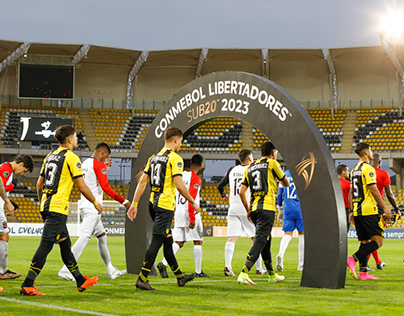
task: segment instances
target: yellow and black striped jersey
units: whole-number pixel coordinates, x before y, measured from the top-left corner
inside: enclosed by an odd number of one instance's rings
[[[175,205],[176,187],[174,183],[174,176],[182,176],[184,164],[182,158],[175,152],[168,148],[163,148],[159,153],[150,157],[146,166],[144,172],[150,176],[151,191],[150,202],[159,207],[164,209],[174,211],[175,209]]]
[[[44,183],[40,208],[41,212],[46,211],[59,213],[68,215],[69,207],[69,199],[74,183],[73,179],[83,176],[80,158],[71,151],[63,147],[59,147],[59,148],[47,155],[44,160],[40,175],[44,178]]]
[[[250,188],[251,193],[250,204],[250,211],[261,210],[266,210],[275,211],[275,195],[278,189],[277,178],[280,182],[285,176],[285,174],[276,160],[267,158],[260,158],[250,165],[245,171],[242,184]]]
[[[352,196],[353,208],[353,216],[361,216],[374,215],[378,214],[378,210],[376,201],[373,195],[369,189],[369,185],[376,185],[376,173],[374,168],[369,164],[365,162],[360,161],[353,169],[351,172]]]

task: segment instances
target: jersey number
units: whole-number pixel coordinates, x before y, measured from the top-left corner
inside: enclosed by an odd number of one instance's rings
[[[287,198],[290,199],[297,199],[296,188],[293,182],[291,182],[289,187],[286,187]]]
[[[177,204],[184,205],[185,205],[187,201],[185,197],[184,197],[180,194],[178,194],[177,203]]]
[[[160,186],[161,179],[160,178],[161,164],[153,164],[152,167],[151,184],[158,187]]]
[[[239,195],[240,191],[240,183],[242,179],[240,178],[235,178],[234,181],[234,194],[235,196]]]
[[[57,164],[50,162],[51,163],[47,163],[45,167],[46,169],[46,174],[45,185],[49,187],[53,186],[55,181],[55,176],[58,169],[58,168]]]
[[[353,182],[352,180],[353,186],[353,196],[356,198],[360,197],[359,196],[359,190],[358,183],[359,179],[357,178],[353,178]]]
[[[252,189],[256,191],[258,191],[262,189],[262,183],[261,174],[259,170],[255,170],[257,171],[253,171],[251,174],[253,178],[254,182],[252,186]]]

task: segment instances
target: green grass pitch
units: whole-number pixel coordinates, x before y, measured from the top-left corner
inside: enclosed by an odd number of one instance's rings
[[[269,283],[267,275],[249,274],[258,286],[238,285],[235,277],[227,277],[223,276],[225,238],[205,238],[203,246],[203,270],[213,277],[197,279],[182,288],[178,287],[172,274],[169,279],[163,279],[158,276],[150,276],[150,282],[158,291],[140,291],[135,288],[136,275],[126,275],[114,280],[109,280],[103,263],[98,253],[95,238],[87,246],[79,260],[80,270],[85,274],[100,276],[98,284],[83,293],[78,292],[75,283],[58,279],[57,272],[62,264],[58,245],[54,246],[43,271],[37,279],[37,288],[47,296],[37,297],[24,297],[19,294],[19,288],[28,270],[31,258],[39,243],[39,237],[11,237],[9,244],[9,268],[14,271],[23,272],[22,278],[14,280],[0,280],[0,286],[4,287],[4,291],[0,295],[0,306],[2,315],[178,315],[404,315],[402,303],[402,287],[404,283],[403,240],[385,240],[385,245],[379,250],[381,260],[387,263],[385,270],[372,272],[381,279],[377,281],[360,281],[347,274],[346,288],[339,290],[305,288],[299,287],[301,272],[297,272],[297,237],[291,241],[284,260],[285,268],[283,274],[286,278],[282,283]],[[121,269],[125,268],[124,237],[109,237],[108,241],[114,265]],[[240,238],[236,246],[232,269],[238,274],[242,267],[251,242],[248,238]],[[187,243],[177,254],[177,258],[183,271],[189,273],[193,272],[194,267],[191,243]],[[352,254],[358,248],[358,241],[349,239],[348,253]],[[273,260],[278,252],[280,239],[275,237],[272,248]],[[370,258],[370,266],[375,268],[374,259]],[[157,259],[162,260],[161,251]]]

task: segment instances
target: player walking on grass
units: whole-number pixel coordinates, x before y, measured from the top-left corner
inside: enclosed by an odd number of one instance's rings
[[[4,218],[1,220],[4,224],[4,221],[5,216],[7,216],[12,215],[14,211],[14,207],[9,198],[7,194],[4,186],[3,181],[0,181],[0,196],[2,200],[0,201],[4,202],[3,209],[5,214],[3,215]],[[3,291],[3,287],[0,286],[0,293],[4,292]],[[7,229],[7,234],[8,232],[8,227]],[[3,225],[0,226],[1,228]]]
[[[34,162],[32,156],[23,154],[20,154],[15,157],[12,162],[6,162],[0,165],[0,175],[5,191],[10,192],[14,189],[17,183],[17,179],[13,178],[14,174],[18,175],[22,175],[26,172],[32,172],[34,166]],[[8,268],[8,252],[9,230],[7,226],[7,219],[6,215],[12,215],[12,212],[5,212],[4,205],[5,207],[5,201],[0,198],[0,279],[14,279],[20,277],[21,273],[12,272]]]
[[[174,256],[186,241],[194,241],[194,246],[193,250],[195,266],[195,277],[211,277],[202,271],[202,261],[203,253],[202,249],[203,233],[203,226],[200,213],[195,214],[195,211],[191,204],[177,191],[176,196],[176,204],[174,222],[173,237],[174,243],[172,244]],[[193,199],[199,204],[200,199],[201,179],[197,174],[201,168],[203,163],[203,156],[196,154],[191,157],[191,164],[189,170],[183,172],[183,181]],[[162,277],[164,278],[168,278],[167,268],[166,270],[167,262],[165,257],[157,266]]]
[[[381,223],[382,219],[378,210],[378,205],[381,207],[386,218],[391,218],[391,212],[386,206],[376,186],[376,171],[369,163],[373,155],[371,148],[367,143],[358,143],[355,148],[355,152],[359,155],[359,161],[351,172],[351,182],[350,201],[353,211],[353,215],[357,233],[358,239],[361,243],[357,252],[353,255],[347,258],[347,264],[348,268],[357,279],[357,275],[355,269],[356,262],[359,261],[360,267],[360,271],[359,280],[378,280],[379,278],[371,275],[367,270],[368,256],[373,252],[382,246],[384,234]]]
[[[190,194],[187,189],[182,179],[183,169],[183,160],[177,153],[181,146],[183,138],[182,131],[174,127],[168,127],[164,134],[165,140],[164,148],[156,154],[150,157],[135,191],[132,204],[127,213],[128,218],[132,221],[136,218],[138,202],[146,187],[146,185],[150,180],[151,186],[151,191],[149,203],[149,211],[154,221],[152,242],[146,252],[144,263],[142,269],[136,282],[136,288],[143,290],[156,290],[149,283],[147,278],[155,261],[158,252],[162,245],[164,249],[164,255],[171,269],[176,276],[178,286],[183,286],[188,282],[194,280],[195,274],[186,275],[180,270],[172,248],[173,240],[171,230],[171,226],[175,208],[175,198],[176,190],[190,202],[196,213],[200,213],[200,207]]]
[[[282,170],[279,163],[276,161],[278,152],[275,147],[271,142],[264,142],[261,147],[261,151],[262,157],[253,163],[246,169],[240,190],[240,196],[247,213],[247,217],[252,220],[256,228],[255,239],[254,243],[249,252],[244,266],[238,277],[238,282],[244,284],[257,285],[249,278],[248,273],[258,258],[260,254],[269,274],[269,281],[278,282],[283,280],[285,276],[280,276],[274,272],[272,265],[271,253],[270,249],[271,245],[271,233],[275,215],[275,195],[278,189],[277,181],[281,182],[286,188],[290,185],[289,181]],[[250,206],[246,197],[247,188],[250,188],[251,193]]]
[[[82,194],[77,206],[83,219],[79,238],[71,248],[76,260],[78,260],[84,249],[94,235],[97,239],[98,251],[107,269],[108,277],[114,279],[125,274],[127,270],[119,270],[113,266],[107,243],[107,237],[104,226],[101,221],[101,216],[89,200]],[[115,193],[108,183],[108,177],[107,172],[112,165],[112,162],[109,156],[111,152],[109,145],[101,141],[96,147],[92,157],[84,161],[82,168],[84,181],[89,188],[96,199],[102,206],[103,192],[106,192],[112,198],[122,204],[128,209],[131,206],[129,201]],[[61,278],[74,282],[74,278],[66,266],[63,266],[57,275]]]
[[[378,153],[373,153],[373,156],[370,162],[371,166],[375,168],[376,174],[376,178],[377,182],[376,184],[383,200],[385,191],[388,199],[393,208],[398,211],[398,207],[395,198],[394,194],[391,188],[391,180],[389,175],[387,171],[381,169],[382,161],[381,157]],[[386,264],[380,260],[378,253],[378,249],[371,253],[376,262],[376,266],[378,270],[383,270]],[[379,215],[383,215],[383,210],[378,204]],[[370,254],[369,257],[370,259]]]
[[[253,223],[249,221],[243,204],[239,195],[241,183],[246,169],[254,160],[252,151],[248,149],[244,149],[239,152],[238,157],[241,164],[230,168],[218,184],[218,189],[224,202],[229,203],[229,207],[227,219],[228,225],[228,239],[225,245],[225,265],[224,272],[225,276],[235,276],[235,275],[232,269],[232,260],[235,248],[235,245],[239,237],[246,235],[254,242],[255,231],[255,227]],[[263,274],[267,272],[262,267],[262,259],[260,255],[256,262],[256,274]],[[224,191],[225,185],[229,185],[229,195],[228,197]],[[246,199],[250,200],[250,191],[249,188],[246,192]]]
[[[92,203],[100,214],[102,211],[102,205],[98,203],[83,179],[81,162],[78,156],[71,151],[78,146],[78,141],[76,129],[68,124],[57,128],[55,135],[56,140],[60,143],[60,147],[46,156],[37,183],[37,191],[40,202],[40,208],[41,216],[44,221],[44,226],[40,244],[33,257],[29,271],[20,289],[21,295],[35,296],[46,295],[38,291],[35,285],[35,280],[42,270],[47,258],[55,243],[59,243],[62,260],[74,277],[76,281],[78,290],[81,292],[85,291],[89,286],[96,284],[98,280],[97,276],[90,278],[81,274],[71,249],[71,243],[68,231],[66,225],[69,207],[69,198],[74,184],[76,184],[80,192]]]
[[[299,254],[297,271],[302,271],[304,262],[304,232],[302,214],[299,199],[293,179],[289,170],[284,173],[289,180],[291,186],[284,188],[282,184],[279,185],[277,203],[280,208],[284,203],[283,227],[284,235],[281,240],[279,252],[276,258],[276,267],[278,271],[283,271],[283,261],[285,252],[292,238],[293,232],[296,228],[299,234],[298,250]]]

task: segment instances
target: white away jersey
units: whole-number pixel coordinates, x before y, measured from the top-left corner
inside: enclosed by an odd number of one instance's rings
[[[194,222],[200,219],[200,213],[194,214],[195,210],[185,197],[182,196],[177,189],[176,196],[176,203],[175,214],[174,227],[188,227],[190,222]],[[184,171],[182,177],[184,183],[190,194],[199,206],[200,197],[201,179],[194,171]]]
[[[239,194],[242,181],[246,168],[248,168],[248,165],[238,165],[229,169],[224,178],[220,182],[218,187],[222,194],[224,185],[228,184],[230,189],[229,198],[229,208],[228,215],[236,215],[241,216],[246,215],[246,211]],[[248,187],[246,194],[248,204],[250,200],[250,190]]]
[[[97,201],[102,204],[104,191],[110,196],[114,199],[122,204],[125,199],[114,192],[108,183],[108,178],[106,166],[105,164],[97,159],[90,157],[83,162],[82,167],[84,180],[86,184],[89,188]],[[79,208],[95,208],[93,204],[82,195],[78,203]]]

